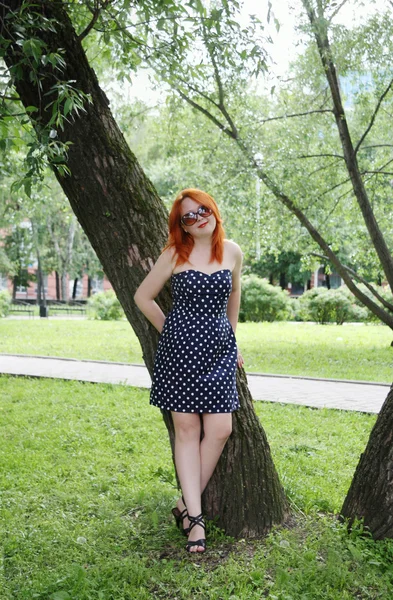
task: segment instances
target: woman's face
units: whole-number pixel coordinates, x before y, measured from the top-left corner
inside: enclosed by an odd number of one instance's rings
[[[204,217],[198,214],[198,221],[192,225],[186,226],[181,223],[181,228],[196,238],[200,238],[212,235],[216,226],[216,219],[213,213],[209,217]],[[186,196],[181,203],[181,216],[183,216],[191,211],[196,212],[201,205],[201,204]]]

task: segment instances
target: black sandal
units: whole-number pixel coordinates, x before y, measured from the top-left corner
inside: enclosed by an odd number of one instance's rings
[[[203,516],[201,512],[200,514],[195,517],[188,515],[188,516],[190,522],[190,526],[191,527],[187,528],[189,534],[194,526],[199,525],[205,530],[207,530],[203,521]],[[204,548],[203,552],[198,551],[195,553],[201,553],[205,552],[206,548],[206,539],[205,538],[194,541],[188,541],[186,545],[186,550],[191,553],[190,548],[194,546],[201,546]]]
[[[181,530],[186,537],[188,536],[190,529],[190,527],[185,528],[182,526],[184,518],[188,517],[187,508],[183,509],[181,512],[177,506],[171,510],[172,513],[176,521],[177,528],[182,529]],[[185,506],[185,502],[183,496],[182,495],[182,500]]]

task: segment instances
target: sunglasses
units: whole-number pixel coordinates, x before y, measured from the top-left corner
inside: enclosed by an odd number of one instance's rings
[[[213,211],[209,208],[202,205],[201,205],[196,212],[192,212],[192,211],[187,213],[181,217],[181,223],[186,226],[190,226],[196,223],[198,219],[198,214],[202,217],[210,217]]]

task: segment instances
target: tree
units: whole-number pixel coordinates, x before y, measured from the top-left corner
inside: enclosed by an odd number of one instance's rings
[[[158,336],[157,331],[149,325],[132,300],[136,289],[158,256],[166,240],[167,214],[154,189],[131,152],[109,110],[108,101],[87,61],[81,42],[96,21],[95,17],[78,37],[62,2],[55,3],[43,0],[39,2],[11,2],[8,8],[2,5],[1,31],[4,39],[3,54],[18,96],[30,116],[38,141],[45,149],[47,158],[77,217],[92,245],[141,343],[144,359],[151,375]],[[237,382],[243,408],[234,417],[234,440],[228,443],[205,495],[205,506],[208,516],[219,515],[218,523],[231,535],[258,535],[267,532],[273,524],[282,522],[289,510],[272,459],[266,437],[253,409],[244,371],[240,371]],[[156,300],[165,313],[171,308],[171,296],[168,284]],[[163,415],[173,442],[173,428],[169,414]],[[51,140],[57,140],[54,147]]]
[[[328,159],[329,163],[317,166],[329,171],[333,186],[326,190],[315,188],[308,195],[302,180],[303,171],[286,163],[280,168],[277,155],[274,163],[265,160],[256,142],[255,114],[250,108],[243,93],[242,122],[236,119],[239,106],[234,103],[233,89],[239,99],[251,72],[259,72],[263,66],[261,47],[257,44],[250,49],[250,37],[244,40],[243,32],[234,17],[222,21],[222,16],[235,15],[238,4],[217,3],[210,9],[194,10],[194,19],[180,27],[176,20],[162,20],[158,29],[150,28],[146,36],[151,40],[143,57],[156,71],[159,77],[170,85],[180,97],[206,117],[221,131],[231,139],[269,191],[303,226],[320,249],[316,255],[331,265],[340,275],[353,294],[383,322],[393,329],[393,302],[385,298],[353,268],[340,259],[337,246],[323,230],[326,220],[321,224],[318,210],[325,194],[331,194],[333,205],[326,215],[328,219],[342,204],[366,235],[364,242],[372,251],[386,280],[393,292],[393,257],[391,252],[392,234],[383,203],[391,204],[389,186],[373,184],[376,177],[391,177],[392,173],[387,169],[393,159],[383,153],[392,147],[390,138],[373,139],[383,105],[390,105],[393,83],[389,59],[392,44],[391,21],[387,12],[351,34],[333,26],[334,18],[343,3],[324,3],[319,0],[301,0],[307,22],[302,24],[304,30],[315,42],[309,46],[315,57],[312,79],[318,85],[309,91],[309,81],[300,82],[306,90],[306,110],[302,107],[294,114],[268,115],[260,120],[261,124],[307,117],[315,126],[304,134],[306,151],[298,158],[302,160]],[[367,453],[356,474],[359,485],[351,488],[358,491],[356,501],[345,503],[343,510],[350,509],[349,517],[362,516],[375,525],[369,505],[359,502],[359,491],[367,480],[378,495],[387,524],[382,535],[393,536],[393,530],[387,514],[389,507],[381,495],[389,484],[392,470],[392,458],[390,454],[374,469],[369,468],[372,455],[376,456],[378,445],[388,448],[393,424],[391,405],[393,397],[389,394],[368,445],[373,451]],[[346,110],[338,77],[336,59],[337,51],[345,49],[340,56],[342,69],[349,77],[351,64],[366,62],[368,71],[373,73],[372,92],[361,87],[356,99],[361,110]],[[118,28],[118,40],[125,47],[131,43],[132,37],[125,26],[114,18],[111,22]],[[294,190],[285,185],[287,170],[292,172],[291,182],[295,181]],[[373,297],[368,297],[356,283],[364,282]],[[170,47],[170,52],[152,52],[151,48]],[[290,152],[291,137],[284,136],[283,143]],[[187,41],[191,39],[197,52],[193,54]],[[330,119],[326,128],[319,123],[322,118]],[[344,193],[332,193],[348,183]],[[329,35],[334,35],[337,40],[333,49]],[[345,178],[337,182],[337,175],[342,173]],[[277,176],[281,169],[284,177]],[[381,223],[386,225],[384,234]],[[317,153],[312,149],[319,146]],[[184,45],[188,51],[185,57]]]
[[[343,263],[335,246],[318,223],[318,207],[314,206],[320,195],[319,190],[312,190],[310,211],[304,201],[305,187],[302,183],[302,169],[284,163],[278,164],[285,157],[275,155],[274,161],[266,160],[260,146],[255,121],[257,116],[247,100],[246,93],[249,76],[261,70],[261,58],[257,61],[252,58],[261,56],[261,50],[257,45],[249,47],[252,41],[244,42],[242,32],[235,22],[237,6],[234,2],[232,18],[223,25],[220,19],[225,12],[232,10],[225,2],[196,17],[193,28],[194,46],[199,48],[199,53],[188,52],[186,60],[175,60],[181,51],[184,31],[174,30],[171,24],[163,24],[161,37],[154,31],[154,44],[170,39],[172,54],[155,54],[146,60],[180,97],[197,110],[233,141],[247,162],[277,201],[288,209],[307,231],[320,250],[314,254],[330,264],[341,277],[353,294],[383,322],[393,329],[393,302],[384,299],[372,285],[365,282],[373,297],[367,297],[355,282],[364,280],[355,270]],[[389,244],[378,223],[365,184],[372,169],[360,167],[358,156],[363,143],[373,126],[381,104],[388,95],[393,84],[388,78],[374,107],[367,106],[368,119],[356,145],[352,141],[338,83],[336,70],[327,35],[327,28],[337,11],[333,5],[329,16],[316,18],[310,2],[303,2],[309,21],[308,33],[314,36],[321,63],[313,79],[320,85],[317,90],[313,89],[307,101],[307,110],[300,109],[296,114],[268,116],[264,119],[258,116],[258,123],[315,115],[318,119],[333,117],[337,132],[336,138],[341,151],[305,153],[303,159],[318,157],[338,161],[351,187],[351,204],[357,203],[356,218],[360,216],[368,236],[368,244],[375,252],[387,282],[393,288],[393,258],[389,250]],[[321,136],[317,142],[311,142],[312,133],[317,136],[322,132],[315,127],[305,137],[306,144],[318,143],[326,147],[332,139],[332,123],[330,121],[328,139]],[[381,46],[391,43],[385,29],[386,19],[374,24],[383,36],[379,42]],[[297,172],[297,184],[294,191],[286,182],[288,170]],[[390,175],[385,169],[388,164],[379,164],[376,170],[379,174]],[[281,138],[289,153],[291,138],[285,136]],[[323,3],[317,2],[321,13]],[[126,30],[122,35],[129,38]],[[380,80],[378,88],[384,85]],[[372,28],[370,35],[375,36]]]

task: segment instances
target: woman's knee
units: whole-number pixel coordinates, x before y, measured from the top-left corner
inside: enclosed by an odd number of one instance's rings
[[[191,413],[184,414],[180,413],[173,414],[173,419],[175,430],[175,436],[178,441],[182,442],[199,440],[200,438],[201,426],[199,414]]]

